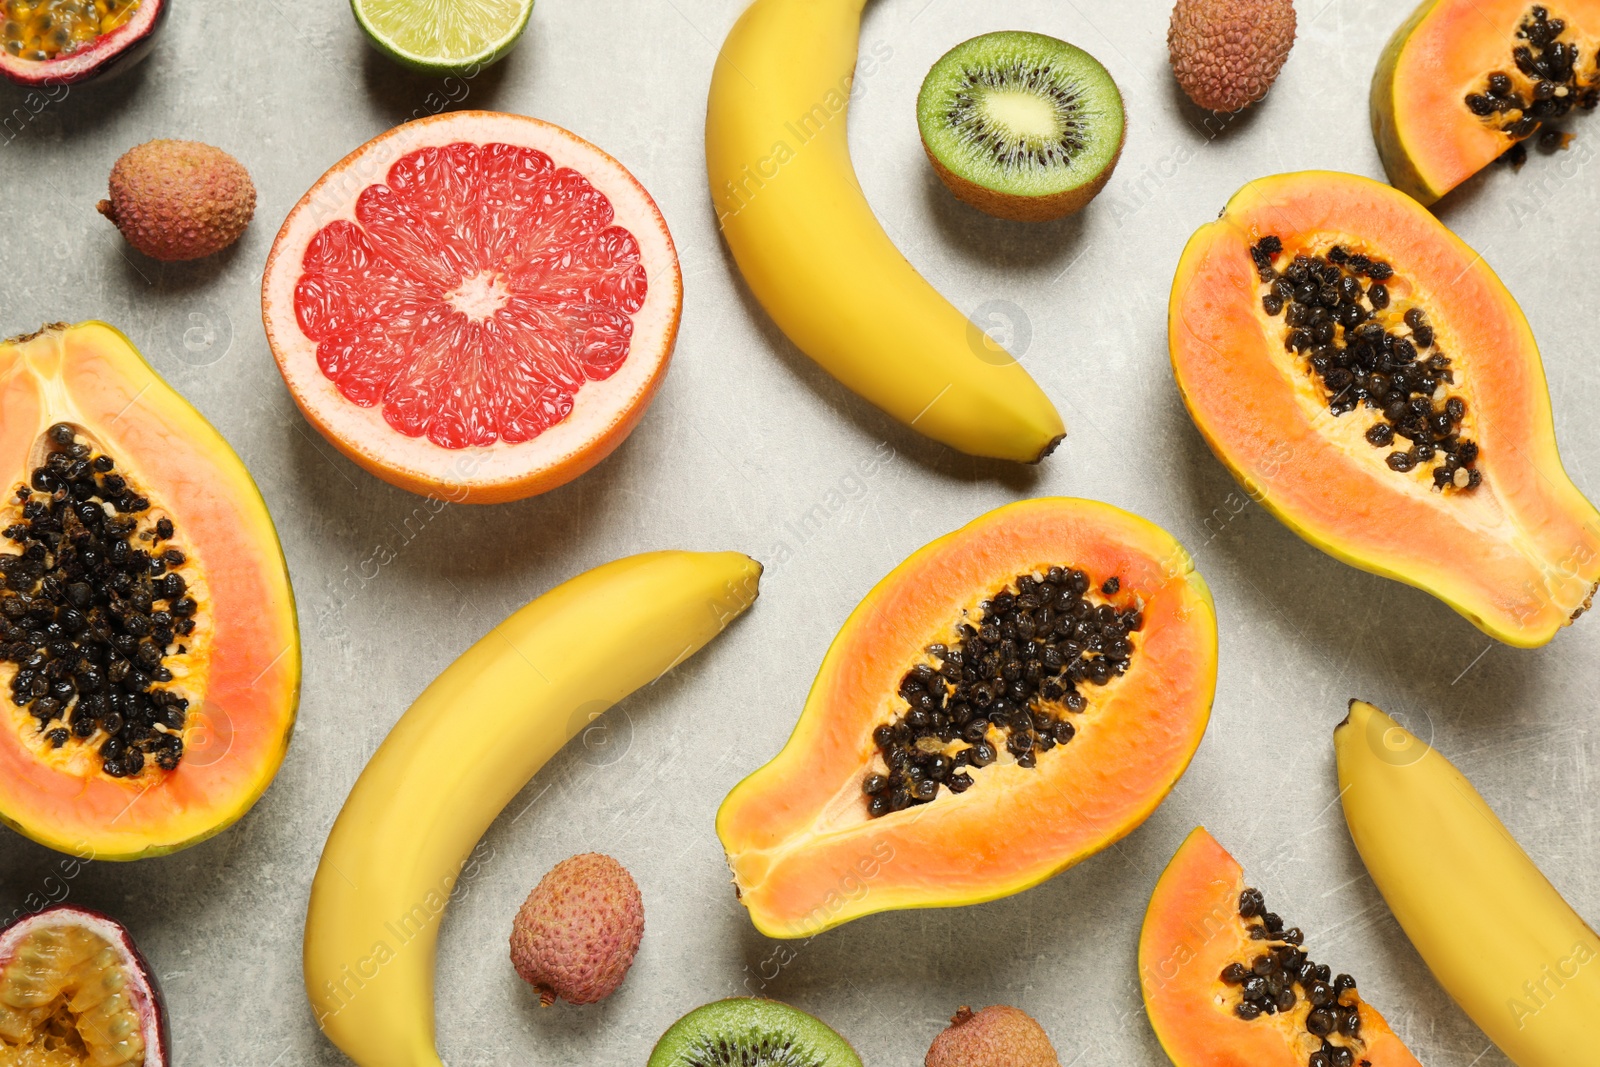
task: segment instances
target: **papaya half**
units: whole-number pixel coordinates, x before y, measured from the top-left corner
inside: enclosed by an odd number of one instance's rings
[[[1122,838],[1150,815],[1186,769],[1208,723],[1217,671],[1217,629],[1211,595],[1184,548],[1154,524],[1109,505],[1077,498],[1026,500],[995,510],[918,551],[883,579],[851,614],[827,653],[796,728],[781,754],[735,787],[719,810],[717,826],[741,900],[762,933],[779,938],[806,937],[867,914],[888,910],[970,904],[1021,892]]]
[[[1538,134],[1549,139],[1550,147],[1564,146],[1566,135],[1553,125],[1600,105],[1600,67],[1595,62],[1600,43],[1600,0],[1574,0],[1547,6],[1520,0],[1424,0],[1396,31],[1381,55],[1371,86],[1370,106],[1373,135],[1391,183],[1427,206],[1509,151],[1514,162],[1526,154],[1520,143]]]
[[[270,516],[246,468],[218,432],[155,373],[124,335],[103,323],[57,324],[0,346],[0,672],[0,820],[41,844],[85,858],[129,860],[176,851],[219,832],[242,816],[264,792],[281,764],[296,715],[301,668],[297,615],[285,562]]]
[[[1301,172],[1254,180],[1233,197],[1219,219],[1198,229],[1178,264],[1169,306],[1169,344],[1174,377],[1192,418],[1213,451],[1253,497],[1307,541],[1349,564],[1415,586],[1440,598],[1488,634],[1513,646],[1541,646],[1588,607],[1600,576],[1600,515],[1567,476],[1558,454],[1545,375],[1533,335],[1516,302],[1485,261],[1411,198],[1371,179],[1331,172]]]
[[[1138,954],[1142,994],[1150,1024],[1175,1067],[1420,1067],[1418,1062],[1379,1013],[1360,996],[1354,979],[1312,959],[1303,944],[1303,932],[1267,909],[1260,891],[1246,885],[1242,866],[1203,828],[1196,828],[1180,847],[1155,888],[1142,927]]]

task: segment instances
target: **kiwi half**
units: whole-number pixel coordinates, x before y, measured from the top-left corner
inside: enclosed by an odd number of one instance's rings
[[[813,1016],[775,1001],[752,998],[735,998],[706,1005],[683,1017],[661,1037],[648,1062],[648,1067],[862,1067],[862,1061],[843,1038]]]
[[[942,180],[958,198],[990,214],[1007,219],[1037,222],[1060,217],[1082,208],[1101,190],[1116,165],[1125,138],[1125,114],[1121,94],[1107,70],[1086,51],[1053,37],[1021,30],[980,35],[953,48],[934,65],[923,83],[918,100],[918,120],[925,151]]]

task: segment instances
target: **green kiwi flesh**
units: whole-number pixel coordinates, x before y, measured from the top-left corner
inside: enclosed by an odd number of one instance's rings
[[[935,64],[924,81],[918,98],[918,122],[925,149],[937,172],[957,197],[999,217],[1035,221],[1059,217],[1083,207],[1106,183],[1120,155],[1126,127],[1122,96],[1108,71],[1088,53],[1062,40],[1032,32],[1006,31],[979,36],[954,47]]]
[[[647,1067],[862,1067],[862,1062],[844,1039],[816,1018],[779,1002],[752,998],[736,998],[708,1004],[683,1017],[663,1035],[651,1055]]]

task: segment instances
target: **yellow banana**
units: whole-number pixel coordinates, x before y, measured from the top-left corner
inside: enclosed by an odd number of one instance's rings
[[[761,566],[739,553],[658,552],[626,558],[594,569],[537,598],[490,632],[441,674],[405,713],[365,768],[332,829],[313,884],[305,931],[304,974],[309,998],[323,1032],[360,1067],[442,1067],[434,1045],[433,972],[438,929],[445,906],[476,844],[496,816],[543,765],[602,709],[657,678],[707,643],[755,600]]]
[[[714,202],[724,236],[747,283],[770,316],[797,346],[836,378],[885,412],[928,436],[969,454],[1033,463],[1048,454],[1066,432],[1059,414],[1027,372],[925,281],[891,242],[863,196],[849,156],[846,131],[864,0],[756,0],[733,27],[714,67],[707,114],[707,163]]]
[[[1600,1064],[1600,1041],[1593,1030],[1600,1017],[1600,941],[1536,867],[1469,782],[1447,760],[1370,704],[1352,701],[1349,718],[1336,730],[1335,741],[1343,807],[1354,842],[1372,877],[1407,936],[1447,992],[1518,1067],[1595,1067]]]

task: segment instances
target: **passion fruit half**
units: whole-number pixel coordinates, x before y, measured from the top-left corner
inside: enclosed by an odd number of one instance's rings
[[[77,84],[132,68],[147,55],[165,19],[170,0],[0,0],[0,75],[17,84],[32,86],[55,86]]]
[[[0,933],[0,1064],[117,1067],[167,1067],[170,1062],[170,1038],[162,997],[154,974],[124,927],[103,914],[73,905],[59,905],[25,916]]]

